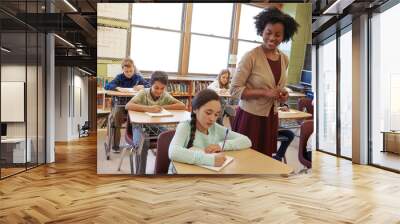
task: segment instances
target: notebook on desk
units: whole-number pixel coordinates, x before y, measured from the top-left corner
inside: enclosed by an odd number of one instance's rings
[[[149,112],[145,112],[148,116],[155,117],[166,117],[173,116],[173,114],[169,111],[168,111],[163,108],[161,112],[155,113]]]
[[[231,162],[234,160],[234,157],[229,156],[225,155],[226,159],[223,165],[219,167],[203,165],[196,165],[207,169],[208,169],[219,172],[220,171],[225,167]],[[197,147],[193,147],[189,149],[193,150],[204,151],[203,149],[195,148]],[[217,153],[212,153],[213,155]]]
[[[137,91],[132,88],[124,88],[120,87],[120,92],[125,92],[134,93],[139,92]]]
[[[225,167],[231,162],[235,159],[234,158],[230,156],[226,156],[225,154],[226,159],[223,165],[219,167],[211,166],[202,165],[198,165],[198,166],[209,169],[214,171],[218,171],[217,172],[222,170]]]

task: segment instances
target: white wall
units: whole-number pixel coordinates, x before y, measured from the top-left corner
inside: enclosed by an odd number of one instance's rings
[[[30,146],[32,154],[33,162],[36,162],[36,158],[39,159],[38,163],[44,163],[45,144],[44,139],[44,127],[45,123],[44,116],[44,86],[42,68],[40,67],[22,64],[3,64],[1,67],[1,81],[17,81],[26,83],[26,107],[22,108],[22,110],[26,110],[27,117],[25,122],[7,122],[7,137],[12,138],[24,138],[26,134],[32,144]],[[1,108],[2,112],[13,113],[9,108]],[[24,79],[27,78],[27,81]]]
[[[75,68],[69,67],[56,67],[56,78],[55,109],[55,121],[56,126],[55,141],[67,141],[79,138],[78,137],[78,124],[83,125],[88,119],[88,81],[87,77],[81,76],[84,74]]]

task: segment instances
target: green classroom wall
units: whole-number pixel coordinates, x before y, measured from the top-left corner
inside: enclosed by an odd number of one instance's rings
[[[130,24],[129,25],[129,21],[120,20],[116,19],[112,19],[108,18],[98,17],[97,20],[98,26],[104,26],[111,27],[128,29]],[[100,77],[107,77],[107,65],[110,64],[120,64],[122,61],[122,59],[118,60],[119,59],[109,59],[111,60],[103,59],[98,59],[97,62],[97,76]]]
[[[303,68],[305,57],[306,49],[306,45],[311,43],[311,24],[312,8],[310,3],[303,3],[301,4],[285,4],[284,9],[288,5],[287,7],[290,7],[290,10],[294,10],[296,11],[295,15],[295,19],[300,25],[299,29],[297,33],[293,38],[291,46],[291,50],[289,58],[290,62],[288,70],[288,84],[298,83],[300,79],[300,75]]]

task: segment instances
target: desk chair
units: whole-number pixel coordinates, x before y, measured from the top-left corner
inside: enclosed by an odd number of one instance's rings
[[[300,98],[299,100],[298,98],[297,109],[300,111],[304,111],[313,115],[313,110],[312,100],[308,98]],[[313,116],[309,118],[306,119],[308,120],[312,120],[313,118]]]
[[[167,174],[170,162],[168,151],[170,143],[175,133],[175,130],[169,130],[171,131],[166,131],[162,133],[158,136],[157,147],[157,151],[155,163],[155,174]]]
[[[312,160],[308,160],[306,157],[307,149],[307,142],[309,138],[313,131],[313,121],[311,120],[307,120],[303,122],[300,129],[300,135],[299,148],[298,152],[299,152],[298,156],[299,160],[302,164],[308,168],[311,168],[312,166]]]
[[[89,121],[85,121],[85,122],[81,127],[78,123],[78,128],[79,138],[82,137],[87,137],[89,134],[90,124],[89,126]]]
[[[139,168],[140,161],[140,157],[137,155],[140,155],[142,151],[145,139],[145,135],[142,130],[137,130],[133,131],[129,124],[126,132],[125,135],[125,140],[127,144],[127,146],[123,148],[123,150],[120,159],[118,170],[119,172],[121,169],[122,163],[124,158],[127,151],[129,152],[130,163],[130,167],[131,173],[132,175],[138,172]],[[135,155],[135,168],[134,170],[133,163],[133,158]],[[140,127],[135,127],[138,128]]]

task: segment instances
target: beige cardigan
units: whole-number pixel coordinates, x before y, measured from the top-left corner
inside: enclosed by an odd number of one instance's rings
[[[275,79],[261,45],[244,54],[233,76],[230,89],[230,92],[233,97],[240,99],[239,106],[245,111],[258,116],[268,116],[272,106],[274,106],[274,111],[277,112],[278,101],[270,98],[241,99],[241,94],[245,88],[255,89],[256,88],[284,88],[287,81],[287,75],[286,71],[288,66],[288,57],[283,52],[279,51],[281,59],[281,76],[277,86],[275,83]]]

